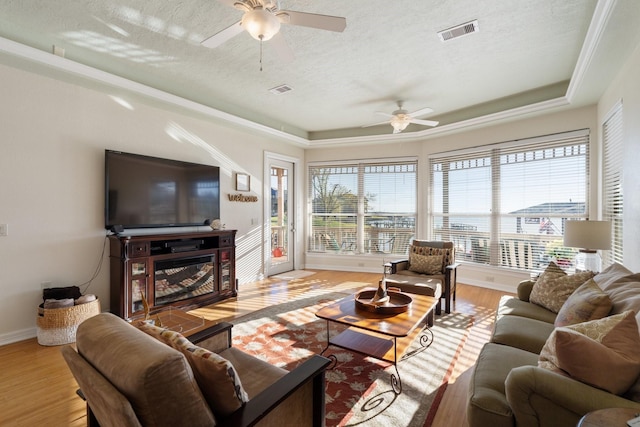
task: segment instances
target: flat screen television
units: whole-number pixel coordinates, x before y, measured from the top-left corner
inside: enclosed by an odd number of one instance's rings
[[[211,220],[220,218],[220,198],[219,167],[153,157],[110,150],[105,150],[105,228],[113,230],[120,228],[125,229],[159,227],[198,226],[208,224]]]

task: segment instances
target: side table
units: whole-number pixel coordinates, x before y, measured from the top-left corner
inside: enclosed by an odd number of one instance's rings
[[[582,417],[577,426],[578,427],[627,427],[627,421],[639,415],[640,410],[631,408],[608,408],[592,411]]]

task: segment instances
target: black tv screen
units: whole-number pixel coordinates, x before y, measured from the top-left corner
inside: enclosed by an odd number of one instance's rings
[[[219,167],[160,158],[109,150],[105,150],[105,227],[112,230],[116,225],[125,228],[142,228],[205,225],[208,221],[220,218],[220,198]]]

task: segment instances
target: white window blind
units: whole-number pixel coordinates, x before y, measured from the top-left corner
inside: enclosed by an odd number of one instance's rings
[[[609,265],[615,262],[623,264],[623,173],[623,113],[622,102],[619,102],[604,122],[602,131],[603,137],[603,219],[612,221],[612,250],[603,252],[604,265]]]
[[[455,242],[457,260],[528,270],[543,268],[552,257],[562,264],[570,265],[575,250],[562,246],[564,223],[568,218],[587,218],[589,138],[588,130],[576,131],[498,144],[433,156],[430,160],[431,181],[430,192],[430,211],[433,238]]]
[[[309,165],[309,187],[310,223],[308,250],[316,252],[338,252],[346,254],[406,254],[409,242],[415,233],[417,189],[417,159],[384,161],[376,160],[363,160],[358,163],[318,164]]]

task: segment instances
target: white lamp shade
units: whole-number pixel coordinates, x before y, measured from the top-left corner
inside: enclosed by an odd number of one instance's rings
[[[279,19],[272,13],[261,8],[256,8],[244,14],[240,25],[255,39],[265,41],[270,40],[279,30],[281,25]]]
[[[564,246],[592,250],[606,250],[611,249],[611,221],[590,221],[568,220],[565,222],[564,241]]]

